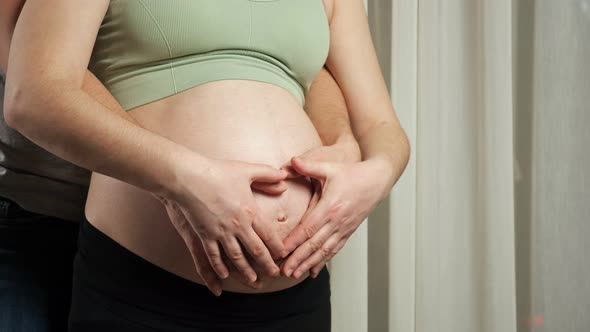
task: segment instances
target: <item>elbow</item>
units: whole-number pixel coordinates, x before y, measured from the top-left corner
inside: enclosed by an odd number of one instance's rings
[[[409,138],[406,132],[403,128],[399,123],[383,123],[382,126],[388,131],[392,132],[391,142],[393,149],[395,152],[395,158],[399,166],[403,171],[407,166],[410,160],[412,151],[411,143]]]
[[[29,126],[32,124],[32,120],[36,118],[35,111],[39,111],[38,105],[43,105],[43,92],[33,86],[22,84],[19,82],[11,82],[11,84],[6,86],[4,102],[4,116],[6,124],[10,127],[22,133],[26,130],[25,125]]]
[[[4,117],[6,124],[10,127],[17,130],[20,123],[22,123],[23,111],[27,109],[25,99],[27,96],[22,94],[22,90],[18,89],[9,89],[7,88],[5,92],[3,109]]]
[[[17,114],[21,113],[19,110],[20,106],[17,105],[17,101],[13,98],[9,98],[8,96],[4,96],[4,121],[8,127],[19,130],[17,128],[18,118]]]
[[[410,140],[406,132],[403,128],[399,122],[390,125],[391,130],[395,133],[393,139],[395,143],[396,149],[405,167],[409,161],[411,157],[412,150]]]
[[[400,125],[399,129],[400,135],[400,142],[403,168],[404,169],[406,168],[408,164],[411,157],[412,151],[411,143],[406,133]]]

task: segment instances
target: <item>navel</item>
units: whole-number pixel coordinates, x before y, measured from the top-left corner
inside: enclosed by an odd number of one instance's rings
[[[277,216],[277,221],[281,222],[285,222],[287,220],[287,216],[285,212],[283,211],[279,211],[278,215]]]

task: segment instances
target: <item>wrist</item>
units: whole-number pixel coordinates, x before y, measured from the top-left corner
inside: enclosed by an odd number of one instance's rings
[[[394,184],[396,177],[395,172],[395,168],[393,164],[389,159],[384,156],[376,156],[362,161],[369,169],[370,174],[378,174],[382,180],[377,184],[379,188],[377,189],[381,189],[381,199],[388,195],[390,191]]]
[[[195,185],[194,177],[207,176],[205,175],[210,168],[209,163],[207,158],[187,148],[180,147],[170,153],[166,167],[162,175],[160,185],[160,190],[152,193],[159,199],[163,198],[178,201],[182,201],[189,190],[188,185]]]
[[[350,135],[344,135],[340,136],[332,146],[337,148],[341,151],[344,156],[346,161],[351,162],[361,162],[361,153],[359,145],[353,135],[349,134]]]

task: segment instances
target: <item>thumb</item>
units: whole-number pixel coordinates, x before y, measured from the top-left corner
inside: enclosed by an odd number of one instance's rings
[[[310,160],[299,157],[293,157],[291,160],[291,166],[299,173],[305,176],[308,176],[314,178],[323,178],[327,177],[328,171],[328,164],[324,162]]]
[[[286,191],[288,189],[287,186],[284,181],[280,181],[282,182],[270,183],[258,182],[254,182],[251,184],[251,188],[257,190],[266,194],[275,195],[279,195]]]
[[[252,164],[249,171],[250,175],[250,179],[251,183],[254,182],[261,182],[272,183],[279,182],[283,180],[287,177],[289,173],[285,170],[277,169],[268,165]]]

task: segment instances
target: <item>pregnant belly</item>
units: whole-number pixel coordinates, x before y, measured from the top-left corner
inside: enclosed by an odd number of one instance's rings
[[[321,145],[320,139],[310,120],[294,98],[284,89],[267,83],[237,80],[225,80],[204,84],[174,96],[128,111],[143,127],[208,157],[265,164],[278,168],[288,163],[291,157]],[[165,208],[148,192],[118,180],[93,172],[86,207],[86,217],[94,226],[131,251],[163,269],[195,282],[203,284],[194,267],[189,251],[169,220]],[[261,213],[277,223],[279,235],[283,240],[300,221],[307,208],[312,193],[310,183],[303,178],[287,180],[288,190],[277,197],[253,192]],[[288,288],[302,281],[308,275],[304,275],[298,279],[280,277],[274,278],[263,278],[263,287],[258,290],[243,286],[234,275],[223,281],[223,289],[236,292],[268,292]]]

